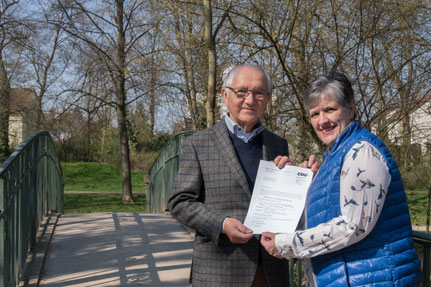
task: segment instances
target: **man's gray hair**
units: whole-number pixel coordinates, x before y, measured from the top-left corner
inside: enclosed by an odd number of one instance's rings
[[[267,89],[267,93],[270,94],[272,89],[272,85],[271,80],[269,75],[264,69],[257,65],[251,64],[243,64],[235,66],[228,71],[224,79],[223,86],[224,87],[231,87],[233,79],[238,69],[242,68],[243,67],[252,67],[257,69],[261,71],[265,76],[267,80],[268,85]]]

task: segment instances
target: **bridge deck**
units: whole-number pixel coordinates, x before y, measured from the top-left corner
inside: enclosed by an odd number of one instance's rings
[[[59,219],[49,246],[46,260],[41,277],[40,286],[162,286],[188,286],[192,251],[192,238],[171,216],[136,213],[97,213],[93,214],[62,215]]]

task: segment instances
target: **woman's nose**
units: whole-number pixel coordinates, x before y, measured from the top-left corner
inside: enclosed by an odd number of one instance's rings
[[[329,120],[326,114],[324,113],[320,113],[319,118],[319,122],[321,125],[327,123]]]

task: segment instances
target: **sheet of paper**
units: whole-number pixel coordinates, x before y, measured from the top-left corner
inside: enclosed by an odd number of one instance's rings
[[[277,233],[290,233],[294,232],[301,217],[305,202],[307,191],[312,180],[313,175],[310,169],[286,165],[283,169],[279,169],[274,163],[261,160],[259,166],[254,188],[248,212],[245,220],[244,225],[253,230],[253,234],[260,234],[266,231]]]

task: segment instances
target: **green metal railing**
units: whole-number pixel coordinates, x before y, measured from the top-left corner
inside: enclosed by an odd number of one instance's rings
[[[192,134],[194,132],[191,131],[187,132],[183,132],[177,135],[169,141],[166,144],[163,149],[159,154],[152,166],[149,172],[149,183],[147,197],[147,212],[152,213],[158,213],[166,211],[167,207],[167,202],[171,193],[171,189],[178,169],[182,145],[184,138]]]
[[[0,287],[7,286],[17,286],[24,270],[28,253],[35,243],[38,226],[42,221],[44,216],[53,211],[63,213],[63,188],[62,171],[51,136],[46,131],[39,131],[28,138],[0,167]]]
[[[421,286],[424,287],[430,287],[430,256],[431,238],[431,234],[429,234],[422,232],[417,231],[413,231],[414,241],[417,249],[419,245],[423,249],[421,250],[417,250],[421,258],[422,264],[422,282]]]

